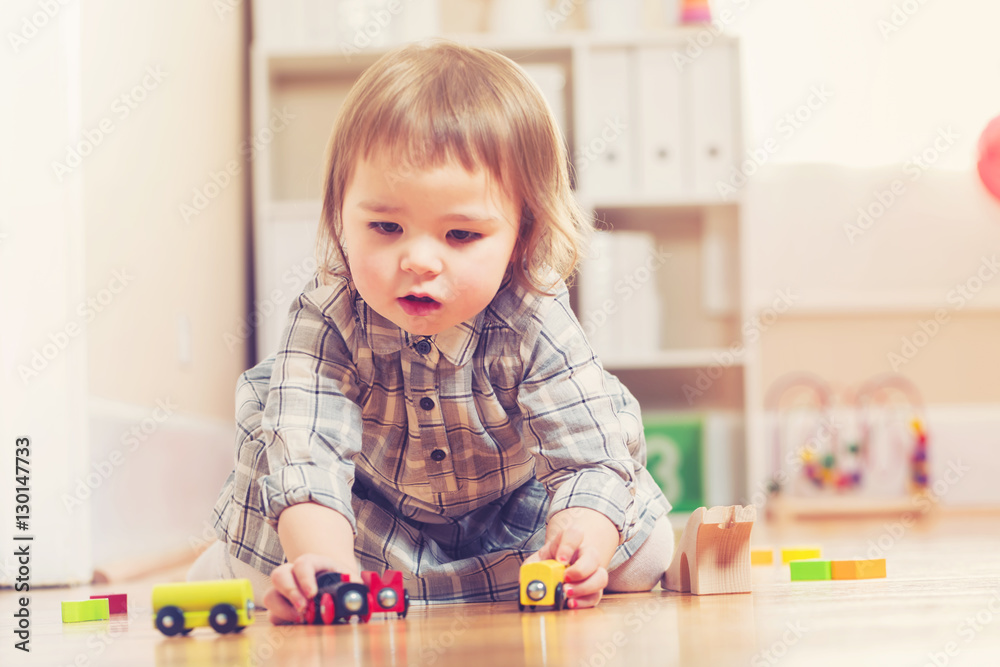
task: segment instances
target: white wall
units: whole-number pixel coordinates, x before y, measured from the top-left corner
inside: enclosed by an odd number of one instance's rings
[[[79,81],[80,76],[79,15],[76,5],[65,7],[52,19],[40,13],[37,3],[27,0],[4,3],[0,24],[28,36],[15,46],[5,36],[0,66],[4,102],[0,107],[0,263],[0,479],[0,540],[0,585],[11,585],[19,574],[12,533],[36,537],[30,544],[30,586],[91,580],[89,507],[70,517],[59,500],[87,466],[89,451],[85,397],[87,380],[86,351],[88,328],[78,315],[76,307],[84,301],[83,180],[62,184],[52,177],[50,158],[80,132]],[[24,436],[30,438],[30,515],[28,531],[14,530],[15,439]],[[42,25],[22,28],[26,19]]]
[[[32,530],[39,539],[31,573],[33,584],[89,581],[94,567],[129,558],[153,556],[199,544],[216,494],[232,466],[235,381],[247,364],[248,335],[239,333],[247,321],[249,280],[246,103],[244,5],[237,3],[174,3],[110,1],[44,3],[19,0],[0,9],[2,94],[0,133],[0,405],[1,538],[0,583],[8,580],[12,515],[13,440],[19,434],[34,440]],[[23,382],[17,370],[51,348],[36,377]],[[180,207],[194,205],[195,191],[209,196],[188,220]],[[218,183],[232,161],[238,172]]]

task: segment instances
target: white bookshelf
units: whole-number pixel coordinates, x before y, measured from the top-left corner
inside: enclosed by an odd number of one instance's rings
[[[500,51],[545,80],[536,79],[557,115],[571,149],[578,200],[603,224],[615,230],[649,233],[672,257],[655,278],[661,301],[656,348],[638,349],[625,340],[601,360],[611,372],[620,373],[646,410],[722,411],[742,415],[751,379],[758,376],[753,353],[728,354],[731,349],[743,347],[745,249],[741,239],[739,199],[724,201],[714,186],[742,154],[739,49],[736,39],[723,35],[692,64],[679,71],[671,54],[685,48],[698,29],[680,28],[626,38],[597,37],[584,33],[559,34],[532,41],[493,37],[487,34],[448,35],[449,39]],[[333,46],[300,48],[275,40],[263,40],[252,47],[252,123],[255,135],[263,131],[274,109],[288,109],[297,119],[256,155],[252,166],[257,297],[281,301],[270,315],[259,317],[257,356],[262,359],[276,349],[288,307],[297,292],[289,279],[289,267],[301,267],[312,255],[319,214],[324,150],[338,110],[352,82],[389,47],[348,54]],[[605,151],[592,154],[581,171],[581,157],[607,121],[601,114],[617,114],[624,128]],[[710,400],[692,405],[679,401],[678,387],[707,374],[714,376]],[[574,304],[579,305],[579,290],[573,289]],[[731,446],[743,450],[742,440]]]

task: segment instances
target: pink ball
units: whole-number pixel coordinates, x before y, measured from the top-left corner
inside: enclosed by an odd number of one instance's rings
[[[981,180],[989,191],[1000,200],[1000,115],[989,122],[981,135],[978,145],[978,170]]]

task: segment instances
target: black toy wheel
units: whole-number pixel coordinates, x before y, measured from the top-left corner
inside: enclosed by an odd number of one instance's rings
[[[214,606],[211,610],[209,616],[209,622],[212,628],[217,632],[221,634],[226,634],[234,631],[238,624],[238,618],[236,610],[232,605],[223,603]]]
[[[520,602],[520,598],[518,601],[518,605],[519,611],[524,612],[526,608],[526,607],[524,604]]]
[[[554,597],[554,606],[555,610],[563,610],[565,607],[565,603],[566,601],[564,596],[563,583],[558,583],[555,588]]]
[[[406,618],[410,604],[410,599],[407,591],[404,590],[403,597],[404,595],[404,607],[402,612],[397,613],[398,618]]]
[[[157,629],[167,636],[173,636],[185,631],[184,624],[184,616],[182,610],[175,606],[164,606],[157,614],[155,624]]]

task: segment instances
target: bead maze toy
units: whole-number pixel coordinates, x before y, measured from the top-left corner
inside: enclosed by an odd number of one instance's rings
[[[929,440],[922,398],[916,387],[902,376],[894,374],[876,376],[862,384],[841,403],[835,403],[835,393],[822,379],[810,374],[796,373],[782,377],[772,385],[765,399],[768,425],[772,433],[772,455],[767,512],[772,519],[889,514],[899,514],[914,509],[916,496],[926,491],[929,483],[928,462]]]
[[[751,562],[749,542],[751,532],[756,516],[756,507],[752,506],[719,506],[709,509],[702,507],[693,512],[678,543],[671,563],[660,582],[664,589],[702,595],[732,593],[746,593],[751,591]]]

